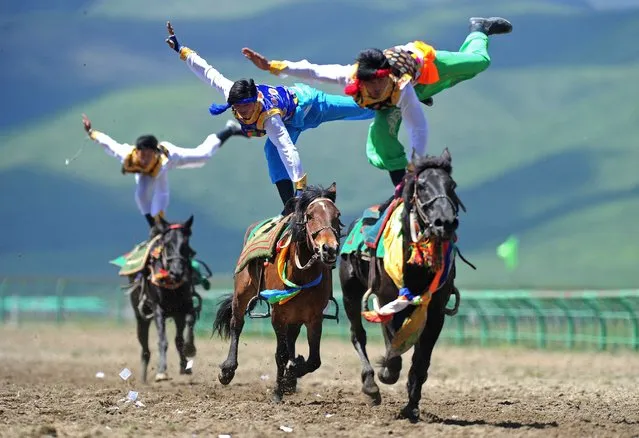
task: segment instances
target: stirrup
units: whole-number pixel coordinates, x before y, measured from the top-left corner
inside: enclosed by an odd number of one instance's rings
[[[267,300],[262,297],[258,294],[249,301],[246,312],[245,313],[249,318],[254,319],[269,318],[271,315],[271,305]],[[261,304],[261,302],[265,303],[267,307],[266,313],[255,313],[254,309],[257,305]]]
[[[450,294],[455,296],[455,303],[453,308],[451,309],[447,307],[444,308],[444,314],[448,316],[454,316],[458,313],[459,305],[461,300],[459,291],[457,287],[453,287],[453,292]],[[450,295],[449,298],[450,300]]]
[[[335,311],[334,315],[332,314],[328,314],[324,313],[323,315],[323,319],[336,320],[336,323],[340,324],[339,323],[339,306],[335,298],[334,297],[330,297],[329,302],[324,310],[325,312],[330,305],[330,302],[333,302],[335,305]]]

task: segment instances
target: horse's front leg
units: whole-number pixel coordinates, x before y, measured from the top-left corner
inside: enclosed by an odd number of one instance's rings
[[[395,384],[399,379],[402,367],[402,356],[396,356],[389,358],[386,355],[382,360],[382,366],[379,372],[378,377],[381,382],[388,385]],[[382,331],[387,352],[390,351],[393,334],[390,327],[391,322],[382,326]]]
[[[194,328],[196,320],[195,310],[193,306],[193,298],[191,294],[188,294],[189,298],[188,299],[185,307],[186,311],[185,316],[186,336],[184,345],[183,352],[186,357],[192,358],[196,356],[196,349],[194,341]],[[190,284],[188,288],[191,288]]]
[[[299,335],[301,328],[301,324],[290,324],[286,330],[286,343],[288,360],[284,374],[284,392],[288,394],[296,392],[297,380],[300,371],[299,368],[304,366],[304,359],[302,356],[296,357],[296,341]]]
[[[273,401],[277,403],[281,402],[284,394],[286,385],[285,374],[286,367],[288,360],[287,335],[286,325],[280,324],[272,323],[276,334],[277,344],[275,356],[275,359],[277,367],[277,372],[276,385],[273,396]]]
[[[322,332],[322,325],[323,319],[320,314],[320,318],[306,324],[307,334],[307,339],[309,347],[309,355],[303,366],[299,369],[298,377],[301,377],[306,374],[311,373],[320,368],[321,364],[321,359],[320,348]]]
[[[342,261],[340,268],[340,281],[342,286],[344,310],[349,320],[350,324],[351,341],[359,357],[362,367],[361,373],[362,387],[362,392],[370,397],[372,403],[376,405],[381,403],[381,394],[379,388],[374,379],[374,370],[370,362],[366,348],[367,342],[367,335],[362,322],[362,299],[365,293],[366,289],[355,273],[354,264],[359,263],[366,263],[351,256],[347,259]]]
[[[186,315],[182,314],[176,314],[174,318],[176,329],[175,343],[176,349],[179,355],[180,365],[180,374],[190,374],[192,373],[191,369],[186,370],[187,358],[185,351],[185,343],[183,334],[186,326]]]
[[[222,317],[228,318],[230,341],[229,349],[227,357],[224,362],[219,366],[221,370],[218,376],[218,380],[224,385],[229,384],[235,376],[235,372],[238,366],[238,350],[239,340],[245,321],[245,313],[251,298],[257,295],[258,291],[256,286],[250,275],[248,269],[254,264],[250,264],[236,276],[235,283],[235,291],[231,303],[231,314]]]
[[[158,335],[159,363],[158,371],[155,377],[156,382],[165,380],[169,380],[166,372],[167,368],[167,357],[168,341],[166,335],[166,317],[161,307],[157,305],[154,316]]]
[[[399,417],[408,419],[414,423],[419,421],[420,415],[419,405],[423,385],[427,379],[429,366],[431,361],[432,352],[443,327],[445,315],[441,309],[431,309],[434,311],[429,311],[426,325],[418,342],[415,346],[407,381],[408,401],[407,405],[400,411]]]

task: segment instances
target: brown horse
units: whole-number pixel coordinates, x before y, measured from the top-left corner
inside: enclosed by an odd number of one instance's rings
[[[376,294],[380,306],[391,305],[374,313],[381,324],[387,352],[382,360],[379,378],[382,383],[393,384],[399,379],[402,363],[402,354],[413,346],[414,350],[407,383],[408,403],[400,412],[400,417],[415,421],[420,418],[419,405],[422,387],[426,380],[433,350],[444,324],[445,315],[455,314],[460,295],[454,286],[455,268],[454,262],[457,251],[454,241],[458,223],[458,210],[464,206],[455,193],[456,184],[452,178],[451,156],[446,148],[440,158],[431,156],[418,159],[415,163],[415,170],[406,174],[402,196],[403,210],[398,210],[402,231],[392,233],[399,245],[396,259],[378,258],[375,253],[354,253],[343,255],[339,270],[345,310],[351,324],[351,339],[362,364],[362,391],[369,396],[374,404],[381,403],[381,396],[366,349],[366,332],[362,323],[362,304],[367,311],[370,293]],[[401,290],[397,285],[398,279],[392,278],[385,267],[385,261],[401,267]],[[455,309],[447,310],[446,305],[451,295],[456,297]],[[403,324],[418,321],[417,328],[408,336],[404,336],[412,326]],[[408,301],[415,304],[404,307]],[[355,221],[348,230],[354,229]],[[400,329],[405,329],[399,337]]]
[[[219,381],[225,385],[231,383],[237,368],[238,341],[243,327],[245,314],[252,299],[262,292],[272,296],[287,290],[296,290],[295,286],[301,287],[299,294],[273,305],[272,324],[276,334],[277,342],[276,354],[277,376],[274,400],[280,402],[284,393],[296,391],[297,379],[318,369],[321,365],[320,346],[324,310],[332,295],[332,273],[339,251],[341,231],[340,213],[335,204],[336,186],[334,182],[328,189],[309,186],[299,197],[294,199],[294,211],[290,216],[288,229],[282,238],[283,243],[274,263],[265,263],[264,259],[251,260],[235,277],[234,294],[225,298],[220,304],[214,324],[214,330],[224,339],[231,339],[228,356],[220,366]],[[302,325],[306,326],[309,349],[308,359],[295,355],[295,347]]]

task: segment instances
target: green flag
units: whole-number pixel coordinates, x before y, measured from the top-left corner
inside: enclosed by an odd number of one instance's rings
[[[519,241],[517,237],[510,235],[506,241],[501,244],[497,247],[497,256],[501,258],[504,262],[507,269],[512,270],[516,268],[518,264],[518,251]]]

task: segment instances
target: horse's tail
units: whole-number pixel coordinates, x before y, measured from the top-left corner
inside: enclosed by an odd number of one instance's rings
[[[230,337],[230,327],[232,316],[232,309],[233,295],[229,293],[223,300],[219,302],[218,308],[215,319],[213,325],[213,335],[217,332],[221,339],[228,340]]]

